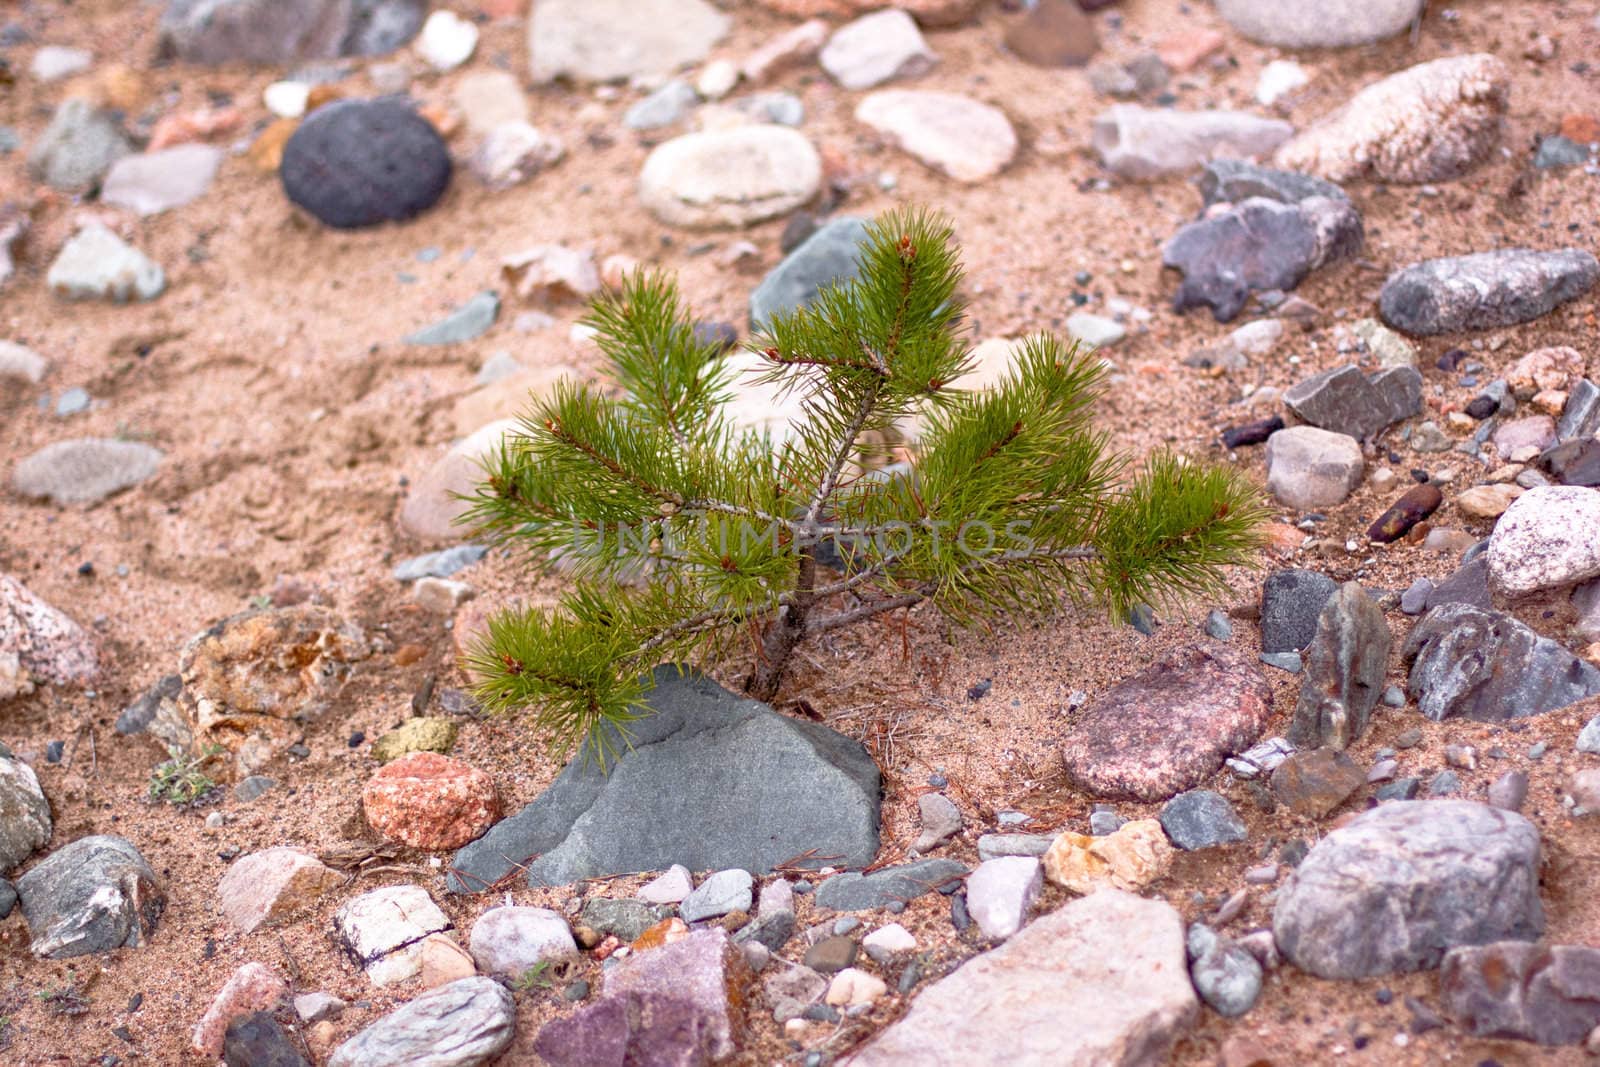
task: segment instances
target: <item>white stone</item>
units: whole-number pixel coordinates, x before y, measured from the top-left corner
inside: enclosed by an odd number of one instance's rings
[[[1310,426],[1295,426],[1273,433],[1266,445],[1267,489],[1284,505],[1301,511],[1340,504],[1361,482],[1364,466],[1359,442],[1349,436]]]
[[[737,64],[727,59],[718,59],[707,63],[700,73],[694,85],[698,95],[707,100],[719,100],[733,90],[739,80],[740,74]]]
[[[270,112],[281,118],[299,118],[305,114],[312,86],[306,82],[288,81],[278,81],[270,84],[263,90],[262,97],[263,103]]]
[[[895,954],[913,951],[917,948],[916,938],[900,923],[892,923],[874,930],[861,940],[862,948],[873,961],[883,963],[892,958]]]
[[[1228,342],[1238,351],[1248,355],[1259,356],[1269,354],[1285,334],[1285,328],[1281,319],[1264,319],[1248,323],[1237,328],[1228,335]]]
[[[214,180],[223,158],[223,150],[206,144],[188,143],[149,153],[124,156],[113,164],[104,181],[100,195],[101,201],[130,209],[141,216],[150,216],[188,204],[206,193]]]
[[[90,68],[93,62],[92,53],[83,49],[61,46],[45,45],[36,52],[29,68],[34,78],[43,82],[59,81],[82,73]]]
[[[1294,134],[1290,123],[1235,111],[1182,111],[1174,109],[1151,109],[1122,103],[1109,108],[1094,119],[1091,136],[1092,143],[1107,168],[1128,179],[1143,180],[1194,169],[1214,159],[1262,156],[1270,152]]]
[[[679,915],[686,922],[691,923],[728,914],[734,911],[750,912],[753,902],[753,878],[749,872],[741,869],[730,869],[717,872],[709,876],[679,904]]]
[[[1114,319],[1081,311],[1070,315],[1066,322],[1066,329],[1069,336],[1089,346],[1097,348],[1114,345],[1125,337],[1126,329]]]
[[[475,24],[449,11],[440,9],[434,11],[429,15],[415,41],[414,47],[418,55],[436,71],[447,72],[458,67],[467,61],[475,50],[479,34]]]
[[[930,167],[957,180],[970,183],[990,178],[1005,168],[1015,156],[1018,141],[1010,121],[1000,109],[960,94],[939,91],[892,89],[872,93],[863,98],[854,112],[857,119]]]
[[[641,888],[635,895],[640,899],[653,904],[678,904],[693,891],[692,875],[684,866],[676,864]]]
[[[798,131],[783,126],[757,125],[739,128],[691,133],[661,143],[648,156],[639,177],[638,192],[642,204],[663,223],[691,228],[741,227],[788,213],[810,200],[821,184],[821,159],[810,141]]]
[[[475,70],[462,75],[455,85],[452,96],[456,108],[461,114],[469,131],[478,134],[485,134],[506,123],[528,123],[530,116],[527,100],[516,76],[506,71],[492,70]]]
[[[504,257],[501,261],[501,273],[511,284],[519,297],[528,301],[552,302],[570,299],[585,299],[600,291],[602,282],[591,248],[575,248],[554,244],[541,244],[532,246]]]
[[[426,610],[435,614],[446,615],[452,614],[460,605],[473,597],[475,590],[467,583],[445,578],[425,577],[417,581],[413,589],[413,601]]]
[[[94,221],[85,226],[66,242],[49,269],[46,280],[49,287],[56,295],[69,299],[103,299],[120,303],[135,299],[143,301],[154,299],[165,289],[165,276],[161,267],[101,224]]]
[[[48,362],[41,356],[29,348],[15,342],[0,340],[0,379],[12,379],[34,384],[41,382],[48,368]]]
[[[1504,595],[1517,596],[1574,584],[1600,575],[1600,491],[1579,486],[1545,486],[1528,490],[1508,507],[1495,526],[1489,542],[1487,556],[1491,583]]]
[[[795,912],[795,896],[792,884],[787,879],[779,878],[761,888],[758,901],[758,914],[765,916],[773,913],[786,911],[791,913]]]
[[[746,80],[758,84],[783,68],[815,56],[827,42],[830,32],[830,25],[824,19],[814,18],[776,36],[747,56],[741,67],[741,72]]]
[[[1425,0],[1318,0],[1314,3],[1285,3],[1281,0],[1216,0],[1217,12],[1239,33],[1257,42],[1289,48],[1331,48],[1376,42],[1403,32],[1420,16]]]
[[[836,1007],[870,1005],[887,993],[887,985],[881,979],[867,972],[851,967],[842,970],[835,974],[829,984],[825,997],[826,1003]]]
[[[293,1007],[301,1021],[308,1024],[339,1016],[347,1006],[345,1001],[332,994],[321,991],[297,995],[293,999]]]
[[[477,177],[492,188],[501,189],[522,183],[561,160],[565,154],[564,144],[558,139],[541,131],[525,121],[512,121],[496,126],[487,133],[469,160],[469,166]]]
[[[729,29],[733,20],[703,0],[541,0],[534,4],[528,28],[531,72],[534,83],[543,84],[564,76],[591,82],[615,81],[638,76],[666,77],[680,68],[700,62]]]
[[[449,929],[450,921],[420,886],[399,885],[372,890],[349,900],[335,914],[333,924],[335,935],[350,956],[375,985],[383,986],[402,981],[417,974],[421,965],[420,941],[429,934]]]
[[[897,8],[887,8],[859,18],[840,27],[821,50],[819,60],[825,71],[844,88],[851,90],[868,89],[896,77],[912,77],[927,72],[937,61],[937,57],[927,45],[911,15]]]
[[[1257,101],[1264,106],[1271,106],[1289,94],[1309,84],[1310,77],[1300,65],[1290,60],[1274,60],[1265,65],[1258,78],[1255,94]]]
[[[577,947],[566,920],[557,912],[539,907],[509,906],[490,909],[474,923],[468,944],[473,958],[483,973],[503,975],[514,980],[542,962],[576,955]]]
[[[1006,939],[1021,929],[1043,886],[1042,865],[1038,858],[1014,856],[986,860],[967,879],[967,900],[969,913],[985,935],[992,939]]]

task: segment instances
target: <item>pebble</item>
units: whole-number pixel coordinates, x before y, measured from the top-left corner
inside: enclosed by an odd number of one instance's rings
[[[61,685],[90,683],[97,677],[99,668],[95,641],[78,623],[38,597],[14,576],[0,572],[0,701],[33,692],[38,682]],[[27,838],[41,831],[45,837],[34,844],[41,845],[49,838],[49,813],[41,794],[35,803],[12,809],[20,837]],[[12,768],[17,778],[11,785],[20,790],[22,781],[32,781],[33,772],[20,762]],[[43,823],[29,830],[29,820],[22,816],[20,807],[33,808]],[[0,743],[0,766],[11,765],[9,750]],[[13,865],[4,861],[6,849],[0,845],[0,872]],[[23,791],[32,794],[37,792],[37,782]]]
[[[856,107],[855,118],[933,169],[963,183],[982,182],[1003,170],[1014,157],[1019,143],[1010,122],[1002,110],[960,94],[928,90],[884,90],[866,95]]]
[[[679,914],[684,921],[692,923],[722,916],[735,911],[749,912],[753,904],[753,880],[750,872],[740,869],[730,869],[717,872],[709,876],[682,901],[679,907]]]
[[[1443,503],[1443,494],[1435,485],[1423,483],[1410,489],[1372,523],[1367,532],[1368,538],[1377,543],[1391,543],[1406,535],[1418,524],[1430,517]],[[1428,579],[1419,579],[1407,592],[1416,611],[1408,610],[1406,596],[1402,596],[1401,607],[1409,614],[1419,614],[1433,585]],[[1420,589],[1420,593],[1413,594],[1411,589]]]
[[[297,848],[278,846],[241,857],[230,865],[217,886],[218,905],[224,916],[241,933],[248,934],[261,926],[290,918],[343,882],[344,876],[323,864],[313,855]]]
[[[894,79],[914,77],[927,72],[937,63],[938,58],[927,45],[912,17],[903,10],[888,8],[858,18],[836,29],[818,55],[821,66],[840,86],[848,90],[868,89]]]
[[[968,912],[985,936],[991,939],[1002,940],[1011,936],[1022,928],[1043,887],[1042,867],[1039,859],[1033,857],[1011,856],[983,861],[968,877],[966,891]]]
[[[1342,751],[1363,736],[1373,709],[1382,690],[1392,639],[1383,611],[1357,582],[1346,582],[1327,600],[1318,618],[1316,635],[1307,650],[1306,671],[1288,737],[1293,744],[1302,749],[1323,744]]]
[[[1600,279],[1600,263],[1591,253],[1575,248],[1551,251],[1510,248],[1419,262],[1395,272],[1386,281],[1378,297],[1382,318],[1392,327],[1415,336],[1494,329],[1534,320],[1591,290]]]
[[[852,965],[856,957],[858,946],[856,941],[848,937],[840,935],[833,935],[820,940],[806,951],[803,964],[812,970],[822,974],[834,974]]]
[[[64,80],[89,70],[93,63],[93,54],[85,49],[52,45],[46,45],[36,51],[30,63],[29,70],[35,79],[46,83]]]
[[[112,165],[101,188],[100,199],[104,202],[127,208],[144,218],[191,203],[209,191],[223,157],[223,151],[210,145],[190,143],[147,153],[123,156]]]
[[[287,198],[330,227],[348,229],[409,220],[436,204],[448,186],[452,171],[449,151],[438,131],[400,98],[386,97],[370,100],[339,100],[314,110],[298,127],[285,145],[279,173]]]
[[[848,872],[832,876],[817,889],[815,900],[818,907],[841,911],[864,911],[885,907],[893,901],[905,902],[954,884],[968,873],[964,864],[949,859],[925,859],[909,863],[880,869],[870,874]]]
[[[1400,34],[1421,17],[1425,0],[1325,0],[1314,10],[1262,0],[1217,0],[1217,12],[1234,30],[1255,42],[1287,48],[1338,48],[1372,43]]]
[[[1325,606],[1339,588],[1334,579],[1314,571],[1299,569],[1273,571],[1263,583],[1260,604],[1260,621],[1262,650],[1271,653],[1298,650],[1309,646],[1316,635],[1320,618]]]
[[[1180,794],[1167,802],[1160,812],[1160,824],[1173,844],[1185,852],[1241,842],[1247,839],[1246,828],[1227,799],[1214,791],[1197,789]]]
[[[805,135],[784,126],[759,125],[732,129],[687,134],[658,145],[647,158],[639,178],[638,193],[643,205],[663,223],[690,228],[740,227],[788,213],[810,200],[820,185],[822,173],[819,154]]]
[[[74,95],[61,102],[48,125],[35,141],[27,159],[27,170],[31,177],[65,193],[86,194],[98,186],[113,164],[132,149],[115,116]]]
[[[1055,834],[984,834],[978,838],[978,852],[980,861],[1008,856],[1043,856],[1055,839]]]
[[[567,922],[559,913],[545,908],[517,906],[505,906],[491,909],[483,913],[473,925],[468,947],[476,965],[484,974],[504,976],[515,981],[526,972],[544,962],[574,956],[578,950]]]
[[[660,129],[674,125],[683,120],[700,101],[700,94],[685,81],[675,79],[663,85],[631,107],[624,115],[623,125],[630,129],[645,131]]]
[[[1487,800],[1491,806],[1514,812],[1519,811],[1526,798],[1529,786],[1529,775],[1522,771],[1507,771],[1488,787]]]
[[[1281,504],[1300,510],[1309,510],[1341,504],[1361,483],[1364,463],[1359,442],[1350,436],[1309,426],[1293,426],[1275,433],[1266,441],[1267,489]]]
[[[1207,614],[1202,624],[1203,631],[1209,636],[1216,640],[1223,641],[1231,640],[1233,633],[1232,625],[1228,620],[1225,613],[1217,609],[1212,609]]]
[[[527,19],[531,78],[539,86],[564,77],[583,82],[603,83],[638,78],[666,78],[680,69],[700,63],[732,27],[732,19],[705,0],[542,0]]]
[[[1369,377],[1352,364],[1319,373],[1297,383],[1284,392],[1283,401],[1302,421],[1324,429],[1362,439],[1374,436],[1393,423],[1417,415],[1422,409],[1422,377],[1414,367],[1400,367],[1381,371]]]
[[[471,495],[482,478],[482,471],[479,460],[499,446],[504,437],[518,429],[518,420],[507,418],[486,425],[459,442],[414,481],[408,496],[402,505],[399,520],[401,526],[409,535],[434,543],[457,540],[468,533],[455,520],[465,513],[469,505],[458,498],[458,494]]]
[[[1156,819],[1142,819],[1126,823],[1109,835],[1098,837],[1066,832],[1059,835],[1043,859],[1045,876],[1051,883],[1085,895],[1107,886],[1128,890],[1140,889],[1164,876],[1170,869],[1175,853],[1167,834]]]
[[[1246,948],[1229,939],[1215,938],[1213,944],[1193,961],[1190,968],[1190,975],[1202,1000],[1220,1015],[1230,1018],[1241,1016],[1253,1007],[1260,994],[1264,976],[1261,964]]]
[[[422,849],[456,849],[481,836],[499,818],[499,803],[490,775],[458,760],[432,752],[412,752],[385,765],[368,782],[361,795],[363,813],[373,828],[386,838]]]
[[[1574,486],[1549,486],[1526,491],[1509,504],[1489,540],[1488,559],[1490,581],[1496,590],[1510,597],[1569,586],[1600,574],[1600,490]]]
[[[37,385],[42,381],[49,366],[48,361],[30,348],[15,342],[0,340],[0,379],[8,379]]]
[[[1593,1047],[1595,1030],[1600,1024],[1600,980],[1600,950],[1584,945],[1536,945],[1509,939],[1498,943],[1458,947],[1446,954],[1439,972],[1440,1003],[1465,1032],[1480,1037],[1529,1041],[1545,1047],[1583,1044]]]
[[[1270,107],[1310,83],[1310,76],[1303,67],[1291,60],[1278,59],[1267,62],[1258,76],[1255,91],[1256,101],[1264,106]]]
[[[91,222],[80,229],[64,244],[49,268],[46,280],[51,291],[60,297],[71,300],[105,300],[117,303],[153,300],[166,289],[166,277],[162,268],[142,252],[128,244],[101,223]]]
[[[1118,104],[1097,116],[1093,123],[1091,140],[1104,165],[1119,176],[1135,180],[1154,179],[1166,174],[1189,171],[1217,158],[1258,156],[1273,150],[1293,133],[1293,127],[1282,121],[1262,118],[1245,112],[1150,109],[1130,104]]]
[[[960,811],[948,798],[938,793],[924,793],[918,799],[921,832],[912,845],[913,851],[925,853],[949,840],[962,828],[963,821]]]
[[[487,132],[468,160],[469,169],[491,189],[505,189],[523,183],[561,160],[565,154],[565,146],[559,139],[547,134],[525,121],[517,120],[498,124]]]
[[[641,888],[637,894],[638,898],[647,902],[657,904],[677,904],[690,895],[694,888],[691,873],[681,865],[674,865]],[[763,911],[765,908],[765,889],[763,895]]]
[[[398,727],[385,733],[374,742],[370,751],[371,757],[380,763],[388,763],[414,752],[431,752],[447,754],[454,744],[458,729],[456,722],[449,718],[425,716],[417,716],[407,720]]]
[[[392,985],[418,974],[421,968],[422,943],[429,935],[450,929],[450,921],[419,885],[396,885],[369,891],[352,898],[340,907],[333,917],[334,936],[351,960],[378,986]]]
[[[1025,14],[1007,27],[1004,38],[1006,49],[1030,65],[1048,68],[1079,67],[1087,63],[1098,50],[1099,42],[1095,25],[1075,0],[1038,0]],[[1124,74],[1130,82],[1129,95],[1138,90],[1131,77]]]
[[[887,984],[873,974],[851,967],[838,972],[830,982],[825,996],[826,1004],[839,1007],[870,1005],[888,993]]]
[[[489,1062],[510,1044],[515,1034],[515,1005],[511,992],[490,977],[476,976],[458,980],[424,993],[376,1021],[340,1045],[327,1060],[328,1067],[377,1067],[400,1063],[435,1064],[445,1067],[468,1067]]]
[[[486,546],[466,544],[410,558],[397,565],[391,573],[395,580],[403,582],[415,581],[426,577],[447,578],[476,563],[484,557],[487,551]]]
[[[899,954],[913,952],[917,947],[918,941],[905,927],[898,923],[891,923],[874,930],[862,939],[861,946],[871,960],[883,964]]]
[[[447,10],[436,10],[429,14],[413,45],[420,57],[437,72],[449,72],[464,64],[472,55],[478,43],[478,28],[471,22]]]
[[[18,461],[12,472],[12,487],[25,497],[48,498],[56,505],[91,504],[139,484],[155,474],[163,457],[162,451],[140,442],[92,438],[84,438],[56,442]]]
[[[55,414],[59,417],[68,417],[87,411],[91,405],[91,399],[87,391],[80,387],[74,387],[63,391],[57,399],[55,407]]]
[[[285,80],[271,83],[262,91],[262,102],[267,109],[279,118],[297,119],[303,116],[307,109],[312,85],[306,82]]]
[[[824,19],[813,18],[777,35],[746,56],[739,70],[746,80],[754,84],[759,84],[784,69],[814,57],[828,40],[832,28]]]
[[[319,991],[297,995],[293,999],[293,1006],[299,1019],[308,1025],[328,1019],[338,1018],[347,1006],[346,1002],[333,994]]]
[[[1114,319],[1085,312],[1075,312],[1067,318],[1066,325],[1068,336],[1092,348],[1110,347],[1123,339],[1127,333],[1125,327]]]
[[[1260,658],[1261,662],[1280,670],[1293,674],[1299,674],[1303,667],[1303,660],[1301,655],[1297,650],[1277,653],[1261,653]]]
[[[753,330],[765,329],[775,314],[790,312],[810,304],[822,289],[833,284],[846,284],[857,277],[857,260],[867,236],[866,223],[860,218],[842,216],[830,220],[807,238],[764,278],[751,294],[749,305],[750,324]]]
[[[1513,501],[1524,492],[1521,488],[1513,484],[1478,485],[1463,491],[1456,498],[1456,505],[1465,516],[1476,519],[1494,519],[1503,514]]]
[[[7,749],[0,745],[0,872],[6,872],[18,866],[38,849],[48,844],[53,828],[49,804],[40,788],[36,774],[28,763],[13,758]],[[7,639],[0,647],[0,658],[15,655],[14,650],[4,647],[13,644]],[[7,622],[0,618],[0,637],[9,638]],[[10,695],[0,689],[0,698]],[[7,575],[3,581],[13,582]],[[4,679],[0,676],[0,685],[4,685]]]

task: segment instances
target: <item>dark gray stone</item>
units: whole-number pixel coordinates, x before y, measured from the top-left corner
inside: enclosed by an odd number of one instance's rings
[[[1259,197],[1247,200],[1229,211],[1187,224],[1168,241],[1163,250],[1163,265],[1181,270],[1184,277],[1174,298],[1175,310],[1198,306],[1210,306],[1217,322],[1231,321],[1242,309],[1253,291],[1294,289],[1313,269],[1354,254],[1361,246],[1364,234],[1360,215],[1348,200],[1316,197],[1290,205]]]
[[[1380,787],[1374,794],[1375,799],[1380,802],[1413,800],[1419,792],[1421,783],[1418,777],[1409,777],[1399,778]]]
[[[123,735],[135,735],[143,732],[155,717],[163,700],[176,700],[182,690],[182,679],[178,674],[163,676],[148,690],[121,712],[114,725],[116,732]]]
[[[1190,790],[1171,799],[1161,810],[1159,820],[1168,837],[1177,848],[1188,851],[1241,842],[1247,839],[1246,827],[1226,798],[1211,790]]]
[[[434,127],[399,97],[371,100],[342,100],[323,106],[307,116],[286,143],[279,175],[288,198],[330,227],[357,228],[410,219],[438,202],[450,182],[452,166],[447,146]]]
[[[858,257],[868,234],[866,221],[855,217],[839,217],[828,222],[809,237],[765,277],[750,296],[750,318],[752,330],[764,329],[775,312],[789,312],[810,304],[824,287],[833,284],[848,284],[858,275]]]
[[[1415,625],[1403,649],[1402,660],[1409,668],[1408,692],[1429,719],[1465,718],[1482,721],[1500,721],[1553,711],[1600,693],[1600,670],[1508,615],[1463,604],[1449,604],[1433,609]]]
[[[1455,572],[1433,586],[1428,595],[1426,607],[1432,609],[1451,604],[1464,604],[1484,610],[1492,610],[1493,604],[1488,584],[1488,560],[1484,554],[1473,555],[1469,553]]]
[[[1588,379],[1580,379],[1571,389],[1557,425],[1557,437],[1561,442],[1583,437],[1592,437],[1600,428],[1600,387]]]
[[[17,902],[18,896],[14,884],[4,878],[0,878],[0,920],[7,919]]]
[[[448,883],[455,892],[481,892],[526,862],[529,885],[563,885],[580,879],[622,873],[664,870],[676,862],[697,871],[738,867],[761,873],[810,853],[810,866],[865,867],[876,857],[879,830],[880,772],[860,743],[817,724],[779,715],[763,704],[732,694],[698,672],[667,665],[656,669],[645,713],[629,725],[627,738],[607,727],[616,759],[606,772],[584,750],[540,797],[456,854]]]
[[[408,345],[425,346],[456,344],[472,340],[488,331],[496,321],[500,307],[500,300],[497,293],[490,289],[479,293],[443,318],[406,336],[403,341]]]
[[[306,60],[337,57],[350,27],[351,0],[171,0],[159,23],[157,58],[204,65],[249,64],[279,67]]]
[[[97,835],[79,839],[56,850],[18,879],[16,885],[35,955],[59,959],[143,945],[153,933],[166,901],[154,873],[130,841],[114,835]]]
[[[582,923],[603,934],[614,934],[625,942],[633,942],[648,929],[674,913],[675,909],[669,905],[652,905],[640,900],[626,899],[592,898],[585,902],[581,913]]]
[[[941,889],[966,875],[967,869],[963,863],[947,859],[927,859],[883,869],[869,874],[850,872],[834,875],[818,887],[814,898],[818,907],[842,911],[857,911],[883,908],[894,902],[907,902],[926,893]]]
[[[233,791],[235,798],[242,802],[249,803],[259,798],[279,785],[277,780],[268,776],[260,775],[252,775],[243,779],[236,784]]]
[[[1529,777],[1526,772],[1513,770],[1507,772],[1490,785],[1487,792],[1487,801],[1492,806],[1511,811],[1519,811],[1526,798],[1529,786]]]
[[[1525,1040],[1548,1046],[1574,1045],[1583,1042],[1600,1022],[1600,949],[1581,945],[1542,946],[1515,940],[1454,949],[1445,956],[1440,971],[1441,1005],[1465,1030],[1477,1037]]]
[[[1565,441],[1544,452],[1537,460],[1538,466],[1563,486],[1600,487],[1600,442],[1591,437]]]
[[[1310,175],[1264,167],[1247,161],[1232,159],[1218,159],[1207,164],[1196,181],[1206,208],[1218,203],[1237,203],[1253,198],[1262,198],[1287,204],[1293,204],[1315,197],[1337,200],[1349,199],[1343,190],[1333,183]]]
[[[1524,249],[1505,249],[1425,261],[1395,272],[1386,282],[1379,295],[1380,312],[1387,325],[1416,337],[1463,331],[1494,329],[1530,321],[1589,291],[1600,279],[1600,263],[1591,253],[1574,248],[1549,252]]]
[[[1343,750],[1364,735],[1372,710],[1382,694],[1392,638],[1382,610],[1358,583],[1346,582],[1328,599],[1319,617],[1316,635],[1307,650],[1305,672],[1288,738],[1299,749],[1324,745]]]
[[[238,1017],[230,1023],[225,1034],[222,1058],[227,1067],[311,1067],[282,1025],[278,1023],[270,1011],[261,1011]]]
[[[1320,573],[1301,569],[1288,569],[1274,572],[1263,582],[1260,623],[1262,651],[1269,654],[1302,650],[1310,644],[1316,634],[1319,618],[1324,606],[1339,586],[1333,579]]]
[[[1352,979],[1430,969],[1452,948],[1504,940],[1534,940],[1543,932],[1544,917],[1538,891],[1540,844],[1538,829],[1520,815],[1462,799],[1381,804],[1320,840],[1279,891],[1272,927],[1281,952],[1300,969],[1324,979]]]
[[[792,911],[780,910],[763,913],[740,929],[733,935],[733,941],[737,944],[753,942],[763,945],[773,953],[779,953],[793,934],[796,924],[796,916]]]
[[[1393,423],[1419,414],[1422,406],[1422,377],[1414,367],[1397,367],[1381,371],[1370,378],[1352,364],[1316,374],[1295,384],[1283,394],[1284,404],[1303,421],[1320,428],[1362,439],[1372,437]]]

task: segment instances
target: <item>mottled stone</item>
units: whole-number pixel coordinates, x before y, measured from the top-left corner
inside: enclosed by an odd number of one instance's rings
[[[97,221],[90,221],[75,233],[62,247],[47,272],[46,281],[52,293],[66,300],[101,300],[117,303],[154,300],[166,289],[166,278],[161,266]]]
[[[327,1067],[378,1067],[382,1065],[413,1064],[446,1067],[472,1067],[489,1062],[510,1044],[515,1034],[515,1005],[511,992],[492,979],[478,975],[450,983],[415,998],[342,1043],[327,1060]]]
[[[1336,809],[1367,781],[1367,775],[1342,751],[1320,747],[1311,751],[1294,753],[1284,760],[1272,774],[1271,785],[1276,798],[1297,814],[1312,818],[1323,818]]]
[[[1275,433],[1267,440],[1266,459],[1268,472],[1267,489],[1277,500],[1289,507],[1305,510],[1334,506],[1343,502],[1360,484],[1365,469],[1359,441],[1351,437],[1310,426],[1293,426]]]
[[[814,897],[817,907],[846,911],[872,910],[886,907],[893,903],[906,903],[926,893],[941,889],[968,873],[965,865],[949,859],[928,859],[881,869],[868,874],[849,872],[835,875],[821,884]]]
[[[28,764],[13,757],[4,745],[0,743],[0,874],[13,869],[50,841],[53,826],[49,804],[40,788],[36,773]]]
[[[473,925],[469,942],[471,954],[479,969],[487,974],[504,976],[515,981],[531,969],[543,963],[576,955],[577,947],[567,922],[559,913],[545,908],[517,906],[504,906],[485,911]]]
[[[1515,940],[1453,949],[1444,957],[1440,972],[1440,996],[1443,1009],[1470,1033],[1477,1037],[1531,1041],[1546,1046],[1582,1044],[1600,1022],[1600,949],[1582,945],[1545,946]]]
[[[1113,832],[1103,836],[1091,836],[1068,832],[1060,834],[1043,857],[1044,871],[1050,881],[1076,893],[1087,894],[1106,886],[1128,890],[1139,890],[1166,875],[1173,861],[1174,849],[1160,823],[1153,818],[1125,822]]]
[[[1416,485],[1404,494],[1369,527],[1366,535],[1373,541],[1379,543],[1392,543],[1407,533],[1415,526],[1433,514],[1443,502],[1443,493],[1433,484]]]
[[[263,963],[251,961],[244,964],[235,971],[219,990],[192,1032],[191,1047],[196,1053],[214,1060],[221,1055],[229,1024],[237,1017],[260,1011],[270,1011],[289,995],[289,988],[285,980],[272,969]]]
[[[1383,612],[1358,583],[1346,582],[1325,604],[1317,623],[1317,632],[1306,652],[1306,669],[1289,735],[1290,743],[1302,748],[1324,745],[1343,750],[1364,735],[1370,715],[1382,693],[1392,639]]]
[[[330,890],[343,883],[345,876],[321,863],[315,856],[294,847],[278,846],[241,857],[228,867],[218,886],[218,904],[225,917],[239,932],[247,934],[266,923],[283,921],[297,914]]]
[[[67,685],[88,683],[98,677],[99,667],[96,645],[90,634],[69,617],[35,595],[14,576],[0,572],[0,701],[32,692],[37,683]],[[0,872],[20,860],[20,856],[8,862],[0,849]]]
[[[482,835],[499,816],[499,802],[489,774],[455,759],[434,752],[422,751],[403,755],[381,768],[361,791],[362,810],[369,823],[385,838],[423,849],[456,849]]]
[[[1487,550],[1491,586],[1509,597],[1569,586],[1600,574],[1600,491],[1578,486],[1550,486],[1531,489],[1512,502],[1496,525]]]
[[[1231,804],[1222,795],[1210,790],[1192,790],[1175,797],[1162,808],[1159,820],[1164,831],[1175,846],[1187,852],[1241,842],[1247,839],[1247,830]]]
[[[1576,248],[1552,251],[1512,248],[1419,262],[1391,274],[1379,294],[1379,307],[1385,323],[1414,337],[1493,329],[1532,321],[1591,290],[1600,279],[1600,262],[1590,253]]]
[[[340,907],[333,919],[333,937],[350,959],[378,986],[389,985],[415,976],[421,968],[421,943],[428,935],[450,929],[450,921],[420,886],[396,885],[369,891],[353,898]]]
[[[1391,368],[1368,377],[1355,365],[1346,365],[1319,373],[1297,383],[1284,392],[1283,401],[1301,420],[1323,429],[1361,439],[1372,437],[1393,423],[1419,414],[1422,409],[1422,377],[1414,367]]]
[[[1447,603],[1432,608],[1414,627],[1402,651],[1402,662],[1409,667],[1408,692],[1425,716],[1437,722],[1456,717],[1484,721],[1502,721],[1555,710],[1600,693],[1600,669],[1575,657],[1559,644],[1541,636],[1512,616],[1462,603]]]
[[[14,882],[30,935],[33,954],[46,958],[61,959],[142,946],[152,937],[167,899],[154,873],[130,841],[112,834],[83,837],[52,852]]]
[[[1148,109],[1134,104],[1116,104],[1095,118],[1090,139],[1106,168],[1128,179],[1145,180],[1176,172],[1188,171],[1216,158],[1259,156],[1272,151],[1293,134],[1293,127],[1285,122],[1236,111],[1182,111],[1167,109]]]

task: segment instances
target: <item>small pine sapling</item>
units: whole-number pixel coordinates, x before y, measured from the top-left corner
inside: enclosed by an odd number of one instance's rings
[[[644,705],[653,665],[749,650],[748,694],[770,701],[802,641],[927,600],[957,624],[978,624],[1005,614],[1048,614],[1069,602],[1096,602],[1121,617],[1139,602],[1165,603],[1224,589],[1225,567],[1252,563],[1265,513],[1256,489],[1232,470],[1159,454],[1135,469],[1090,422],[1105,376],[1099,359],[1044,333],[1025,340],[1004,380],[978,393],[953,386],[973,366],[962,334],[961,269],[948,223],[921,210],[898,210],[871,226],[854,282],[826,288],[808,306],[775,315],[747,346],[763,360],[767,382],[799,394],[801,416],[785,439],[738,427],[729,414],[732,374],[717,342],[699,338],[670,278],[641,271],[597,302],[589,318],[615,388],[564,381],[533,407],[485,464],[486,477],[463,521],[568,569],[574,583],[553,610],[522,606],[496,614],[466,657],[480,699],[493,710],[527,709],[558,753],[585,740],[600,761]],[[882,444],[912,420],[921,420],[920,439],[906,461],[885,465]]]

